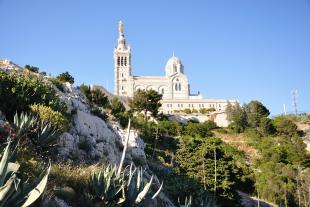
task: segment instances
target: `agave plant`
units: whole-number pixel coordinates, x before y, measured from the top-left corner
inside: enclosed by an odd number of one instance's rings
[[[120,200],[119,198],[118,204],[120,204],[123,206],[130,206],[128,207],[135,206],[146,206],[154,199],[155,199],[160,192],[162,188],[163,184],[161,184],[161,185],[157,191],[152,196],[151,193],[151,187],[153,180],[153,175],[149,181],[150,182],[145,182],[144,174],[144,170],[141,167],[137,168],[132,165],[134,164],[130,164],[129,172],[127,176],[126,182],[123,183],[122,190],[122,196]]]
[[[103,202],[106,206],[111,206],[115,204],[118,197],[119,197],[119,193],[122,189],[123,180],[123,176],[118,175],[117,170],[117,166],[111,167],[113,166],[109,165],[103,170],[105,171],[101,171],[98,173],[92,173],[90,177],[88,182],[88,186],[89,190],[94,197],[98,200]]]
[[[16,132],[16,141],[18,142],[23,138],[27,136],[31,140],[33,144],[38,145],[42,147],[47,147],[54,143],[57,138],[58,138],[59,134],[57,130],[49,123],[48,122],[40,121],[37,117],[30,114],[24,113],[19,114],[21,115],[15,114],[14,119],[14,124]]]
[[[189,200],[186,196],[184,204],[181,204],[179,198],[178,199],[179,207],[190,207],[192,204],[192,195],[191,197],[190,195]]]
[[[11,148],[11,142],[9,142],[6,147],[3,154],[0,164],[0,207],[7,206],[13,207],[17,206],[26,207],[30,205],[39,198],[45,188],[50,170],[50,163],[46,171],[42,172],[40,176],[31,183],[23,182],[18,176],[19,163],[10,162],[10,158],[14,152]]]

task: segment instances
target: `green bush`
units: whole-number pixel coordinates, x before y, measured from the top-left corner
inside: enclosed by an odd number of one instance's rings
[[[56,77],[56,78],[62,82],[70,82],[68,83],[72,84],[74,83],[74,79],[73,76],[70,75],[68,71],[65,72],[60,74]]]
[[[57,111],[55,111],[49,107],[41,104],[34,104],[29,107],[31,107],[31,111],[38,116],[41,121],[48,122],[54,127],[61,132],[68,130],[69,123],[66,117],[61,113]]]
[[[27,69],[32,72],[37,73],[39,72],[39,68],[34,66],[27,65],[26,64],[24,68]]]
[[[191,114],[192,113],[191,109],[187,108],[182,111],[187,114]]]
[[[297,125],[292,121],[288,118],[284,116],[280,116],[273,118],[273,123],[278,133],[278,134],[283,135],[292,136],[297,134]]]
[[[53,84],[58,88],[58,90],[62,91],[60,92],[65,92],[64,87],[63,81],[62,83],[60,80],[59,80],[55,78],[51,77],[49,79],[52,83]]]
[[[0,71],[0,110],[5,114],[6,118],[12,121],[15,113],[26,112],[30,110],[30,104],[42,104],[50,107],[54,110],[64,112],[66,111],[66,105],[59,100],[58,96],[50,84],[44,82],[42,78],[32,74],[24,72],[18,72],[14,71],[10,72],[4,72]]]

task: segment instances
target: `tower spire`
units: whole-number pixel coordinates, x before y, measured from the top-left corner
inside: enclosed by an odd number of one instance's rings
[[[124,32],[123,31],[123,23],[121,19],[119,22],[119,33],[121,36]]]
[[[123,24],[123,23],[120,19],[118,26],[119,36],[118,40],[118,44],[117,48],[122,49],[127,49],[126,45],[126,41],[124,33]]]

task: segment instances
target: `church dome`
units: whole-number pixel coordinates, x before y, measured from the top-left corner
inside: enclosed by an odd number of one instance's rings
[[[167,62],[165,68],[166,76],[168,76],[172,75],[176,73],[181,73],[185,72],[183,70],[183,65],[180,59],[173,54],[173,55]]]

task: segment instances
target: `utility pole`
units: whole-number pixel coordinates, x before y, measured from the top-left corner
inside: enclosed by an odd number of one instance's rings
[[[298,92],[295,88],[295,90],[292,90],[291,93],[293,102],[293,106],[295,114],[296,116],[298,113],[298,109],[297,100],[298,96]]]

